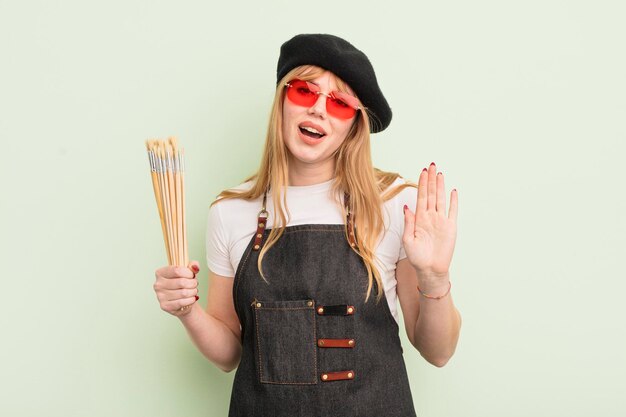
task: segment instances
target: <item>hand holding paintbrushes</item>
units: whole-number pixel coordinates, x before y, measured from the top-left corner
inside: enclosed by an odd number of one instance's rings
[[[172,314],[179,316],[191,311],[191,305],[197,301],[197,282],[195,276],[199,269],[197,260],[189,264],[188,257],[185,216],[184,185],[184,150],[179,149],[176,137],[170,137],[167,141],[153,140],[147,140],[146,145],[150,163],[152,182],[161,223],[165,246],[168,259],[168,266],[160,268],[155,272],[156,280],[154,287],[162,309]]]

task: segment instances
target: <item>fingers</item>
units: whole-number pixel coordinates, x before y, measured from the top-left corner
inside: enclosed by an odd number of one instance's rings
[[[162,310],[178,316],[182,307],[190,306],[198,300],[198,282],[195,276],[199,269],[199,263],[196,261],[191,261],[188,267],[172,266],[168,266],[160,268],[155,271],[155,282],[153,287]]]
[[[199,299],[198,295],[198,288],[187,288],[171,290],[160,288],[155,283],[155,290],[161,309],[169,313],[174,314],[182,307],[193,304]]]
[[[190,288],[196,288],[198,284],[197,280],[195,278],[196,272],[189,268],[174,266],[166,266],[158,269],[155,273],[156,278],[155,289],[172,290]],[[190,264],[193,267],[197,268],[197,261],[196,265]]]
[[[414,233],[415,215],[410,211],[406,205],[404,207],[404,230],[402,239],[405,244],[412,241],[414,237]]]
[[[418,219],[423,216],[427,209],[427,199],[428,173],[427,168],[424,168],[421,173],[418,182],[418,188],[417,203],[416,208],[415,215]]]
[[[191,269],[187,267],[175,266],[168,266],[160,268],[156,271],[156,275],[169,279],[174,278],[194,278],[195,272]]]
[[[172,278],[170,279],[162,278],[156,280],[155,285],[160,289],[167,290],[190,289],[197,288],[198,284],[197,279],[189,278]]]
[[[436,210],[440,215],[445,216],[446,210],[446,199],[444,182],[444,178],[442,172],[438,172],[436,176]]]
[[[195,279],[195,276],[199,271],[200,270],[198,261],[192,260],[188,266],[189,269],[192,270]]]
[[[174,300],[182,298],[197,296],[198,290],[198,283],[196,279],[190,279],[186,278],[178,279],[168,279],[160,278],[162,279],[157,279],[153,286],[154,289],[160,299],[169,300]]]
[[[428,168],[424,168],[420,175],[418,183],[418,195],[416,211],[416,218],[419,219],[427,211],[434,211],[443,216],[446,214],[446,200],[444,176],[442,172],[437,172],[435,163],[433,161]],[[451,198],[451,206],[453,198],[455,199],[455,205],[459,203],[456,199],[456,189]],[[454,215],[456,217],[456,210]]]
[[[160,286],[156,288],[157,293],[161,292],[160,293],[164,295],[164,301],[168,301],[175,300],[183,298],[194,297],[198,292],[197,286],[193,287],[179,288],[164,288]]]
[[[427,210],[436,210],[436,198],[437,194],[436,173],[436,166],[434,162],[431,162],[427,172],[428,172],[427,185],[428,186],[427,191]]]
[[[162,310],[179,317],[182,308],[193,305],[196,301],[196,297],[191,297],[189,298],[181,299],[172,301],[168,301],[161,304]]]
[[[456,223],[457,222],[458,212],[458,191],[454,188],[451,193],[450,206],[449,215],[448,213],[448,218],[452,220]]]

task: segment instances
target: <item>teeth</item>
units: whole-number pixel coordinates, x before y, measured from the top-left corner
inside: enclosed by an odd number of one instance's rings
[[[322,135],[324,134],[311,127],[304,126],[306,127],[301,127],[302,129],[310,132],[316,134]]]

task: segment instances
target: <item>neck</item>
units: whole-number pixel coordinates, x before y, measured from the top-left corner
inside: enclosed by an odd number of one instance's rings
[[[289,186],[304,186],[318,184],[331,180],[334,176],[334,160],[321,164],[313,164],[291,163],[289,167]]]

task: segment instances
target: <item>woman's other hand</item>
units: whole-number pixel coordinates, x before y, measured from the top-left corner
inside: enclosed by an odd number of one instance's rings
[[[450,208],[448,215],[446,215],[446,198],[443,173],[436,173],[436,166],[434,162],[428,168],[424,168],[419,177],[417,203],[415,214],[406,205],[404,209],[405,221],[403,239],[403,243],[408,259],[417,272],[419,277],[426,279],[434,279],[447,277],[453,254],[455,244],[457,227],[456,226],[458,202],[458,197],[456,189],[451,191]]]

